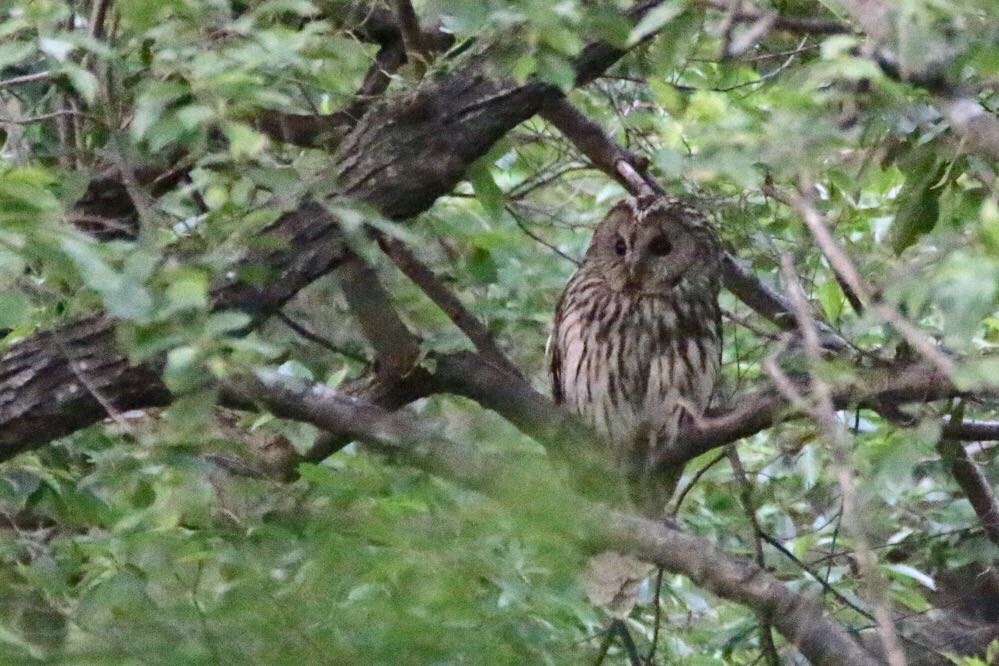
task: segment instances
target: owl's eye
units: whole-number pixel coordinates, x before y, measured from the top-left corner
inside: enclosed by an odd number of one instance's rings
[[[654,256],[662,257],[672,253],[673,247],[669,240],[664,236],[660,235],[653,239],[650,243],[648,247],[649,252]]]
[[[627,248],[624,239],[620,237],[618,237],[615,244],[614,249],[618,256],[625,256]]]

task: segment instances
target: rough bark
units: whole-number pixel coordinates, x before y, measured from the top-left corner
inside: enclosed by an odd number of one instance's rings
[[[535,81],[520,85],[492,77],[486,62],[479,60],[458,72],[441,73],[412,93],[388,99],[375,106],[340,146],[335,155],[337,194],[369,204],[388,218],[399,219],[411,217],[427,209],[438,197],[451,191],[456,183],[462,179],[469,166],[512,128],[536,113],[550,88]]]
[[[516,85],[489,78],[481,61],[437,76],[414,92],[390,100],[372,109],[344,142],[335,159],[338,169],[330,177],[340,184],[340,191],[390,217],[410,217],[429,207],[437,197],[451,190],[472,162],[488,151],[497,139],[536,112],[548,88],[538,83]],[[11,345],[0,357],[0,456],[5,457],[75,431],[108,416],[108,412],[161,404],[169,397],[158,376],[162,358],[131,367],[116,345],[112,321],[99,313],[80,321],[70,322]],[[313,200],[284,215],[260,233],[253,247],[212,290],[214,308],[247,311],[256,322],[267,317],[303,287],[336,267],[344,257],[338,224],[322,205]],[[91,188],[85,202],[95,210],[110,196],[117,206],[124,200],[120,192]],[[82,381],[73,370],[75,357],[95,360]],[[79,351],[59,349],[52,340],[82,340]],[[85,389],[84,383],[109,391],[108,397]],[[109,211],[131,220],[125,208]]]
[[[171,398],[160,377],[162,358],[132,365],[120,350],[115,337],[115,321],[101,313],[36,334],[7,348],[0,358],[0,460],[66,435],[120,411],[164,404]],[[319,204],[309,202],[296,211],[284,215],[261,232],[258,243],[211,292],[215,309],[239,309],[257,320],[267,317],[294,295],[301,286],[332,270],[344,258],[344,247],[335,221]],[[262,269],[271,279],[259,281]],[[253,274],[252,282],[243,277]]]

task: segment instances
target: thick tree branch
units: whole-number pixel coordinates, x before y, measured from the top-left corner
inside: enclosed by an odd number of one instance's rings
[[[591,548],[611,548],[627,552],[675,572],[681,573],[723,598],[738,602],[774,618],[774,626],[815,665],[850,665],[875,666],[879,662],[851,639],[844,629],[826,617],[816,603],[791,590],[753,562],[728,555],[706,540],[689,534],[670,524],[621,513],[579,498],[573,502],[573,512],[588,529]],[[429,431],[404,411],[392,413],[347,397],[323,385],[291,380],[272,373],[258,373],[255,377],[241,380],[234,389],[283,417],[308,421],[322,428],[348,432],[431,473],[483,492],[509,496],[509,488],[541,483],[544,472],[533,460],[519,465],[507,454],[487,454],[453,443],[433,429]]]
[[[85,384],[97,389],[105,401],[119,411],[164,404],[170,396],[159,377],[162,358],[135,365],[118,351],[114,320],[99,314],[55,327],[9,346],[0,356],[0,458],[7,458],[25,449],[43,444],[106,417],[106,408]],[[338,226],[323,207],[310,202],[294,212],[286,214],[260,232],[257,248],[248,250],[241,261],[210,291],[215,309],[236,309],[250,314],[254,321],[261,321],[283,305],[302,286],[335,268],[345,257],[345,248],[339,237]],[[260,283],[261,270],[273,278]]]
[[[578,451],[595,448],[600,440],[568,412],[559,408],[523,380],[469,351],[435,357],[433,372],[417,381],[428,382],[413,394],[444,392],[469,398],[504,417],[524,433],[554,450],[569,446]],[[731,401],[734,407],[712,411],[698,422],[689,424],[679,435],[677,445],[659,464],[669,467],[684,463],[706,452],[760,432],[782,422],[803,418],[806,414],[793,408],[790,402],[772,386],[739,395]],[[831,383],[832,400],[837,410],[858,406],[873,408],[888,404],[903,404],[935,401],[961,395],[961,391],[947,382],[931,364],[919,362],[865,370]],[[999,439],[999,424],[989,421],[980,422],[965,420],[961,422],[946,421],[943,427],[948,437],[973,441]],[[805,378],[797,378],[796,383],[803,386]]]
[[[467,167],[513,127],[534,114],[552,89],[535,81],[521,85],[492,78],[488,64],[480,58],[456,62],[451,69],[424,80],[417,91],[378,102],[339,147],[330,176],[338,188],[333,195],[345,195],[393,218],[405,218],[423,211],[464,177]],[[8,347],[0,358],[0,457],[7,457],[104,419],[104,409],[71,372],[71,363],[82,360],[91,374],[89,378],[119,411],[161,404],[170,398],[158,377],[161,357],[133,366],[117,349],[113,323],[101,314],[32,336]],[[250,251],[212,291],[215,308],[245,310],[256,323],[267,317],[308,283],[336,267],[344,259],[339,227],[321,204],[308,201],[296,211],[287,213],[260,234],[258,249]],[[135,212],[124,191],[109,199],[107,189],[91,187],[80,208],[90,220],[112,219],[112,235],[119,220],[134,221]],[[52,345],[52,335],[69,342],[74,358],[67,358]],[[589,66],[609,67],[618,56],[607,55],[587,61]],[[368,30],[376,30],[374,11],[364,20]],[[273,278],[260,283],[261,269]]]
[[[668,466],[683,463],[705,452],[764,430],[783,420],[803,417],[802,413],[792,408],[788,399],[772,388],[767,388],[745,395],[734,401],[735,407],[722,413],[711,414],[682,432],[675,448],[666,453],[661,463]],[[836,410],[858,406],[873,408],[885,403],[898,404],[933,401],[961,395],[961,391],[951,384],[933,365],[926,362],[908,363],[857,372],[854,377],[830,384],[831,397]]]
[[[949,438],[964,441],[999,441],[999,421],[989,420],[977,420],[963,419],[959,420],[947,419],[943,427],[943,435]]]

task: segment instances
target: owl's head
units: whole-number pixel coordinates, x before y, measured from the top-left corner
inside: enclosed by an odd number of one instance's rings
[[[709,285],[717,282],[722,252],[718,239],[700,212],[675,199],[661,197],[650,201],[632,198],[625,199],[613,207],[597,227],[586,254],[586,262],[599,271],[615,291],[646,295],[665,294],[683,281],[696,285]]]

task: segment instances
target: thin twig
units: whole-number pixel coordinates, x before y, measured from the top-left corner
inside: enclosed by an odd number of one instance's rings
[[[395,238],[380,234],[378,238],[379,245],[401,271],[429,297],[469,339],[482,356],[499,367],[520,377],[521,373],[497,345],[491,332],[472,314],[465,307],[454,293],[443,284],[433,271],[416,257],[403,242]]]
[[[514,220],[516,225],[531,239],[550,250],[558,256],[568,261],[577,266],[582,262],[565,253],[556,246],[542,238],[529,229],[526,223],[510,204],[504,207]]]
[[[74,109],[67,108],[54,111],[29,117],[22,118],[0,117],[0,123],[5,123],[21,125],[25,125],[46,120],[54,119],[63,116],[70,116],[70,115],[91,117],[89,115]]]
[[[838,601],[873,622],[875,618],[869,611],[859,606],[833,587],[830,583],[811,566],[800,559],[777,539],[765,532],[759,533],[763,540],[774,548],[807,574],[821,586],[823,590],[831,595]]]
[[[671,516],[677,516],[685,498],[700,479],[712,467],[725,458],[727,454],[726,450],[722,450],[713,458],[695,473],[691,480],[679,495],[675,503]]]
[[[653,633],[651,639],[651,644],[645,662],[650,665],[655,664],[655,656],[658,646],[658,640],[661,627],[662,615],[662,610],[661,597],[664,574],[664,569],[659,567],[657,573],[655,585]]]
[[[876,559],[870,548],[859,515],[850,457],[850,444],[843,426],[837,419],[829,387],[818,375],[818,369],[822,362],[821,350],[805,297],[801,289],[792,263],[788,255],[782,255],[781,266],[788,286],[790,301],[801,332],[806,354],[812,366],[810,386],[814,403],[810,411],[831,447],[843,504],[843,524],[854,540],[861,575],[866,581],[872,598],[878,636],[890,666],[905,666],[906,662],[888,605],[887,584],[877,565]]]
[[[736,479],[740,486],[740,500],[753,532],[754,547],[757,564],[762,568],[766,566],[762,540],[763,531],[758,520],[755,507],[752,500],[752,485],[745,471],[736,447],[732,445],[725,449],[728,458]],[[761,648],[769,666],[780,666],[780,658],[774,640],[770,617],[760,615],[760,634]]]
[[[371,361],[362,355],[335,344],[329,339],[319,335],[293,319],[284,312],[279,310],[275,313],[275,317],[290,329],[300,336],[335,353],[355,361],[368,365]]]
[[[39,72],[17,76],[2,80],[0,80],[0,89],[11,87],[24,84],[49,80],[62,73],[47,70]]]
[[[866,303],[877,316],[890,325],[916,350],[935,366],[946,378],[952,378],[956,369],[953,361],[936,346],[935,342],[910,322],[895,308],[882,300],[881,296],[874,291],[861,276],[848,255],[832,236],[827,221],[805,194],[810,188],[804,182],[797,193],[790,193],[781,198],[775,197],[776,191],[773,187],[768,194],[785,202],[798,213],[834,271],[862,302]]]
[[[106,415],[116,423],[125,435],[134,436],[133,429],[121,412],[90,378],[87,374],[87,362],[83,360],[77,360],[70,351],[67,343],[58,333],[53,336],[53,341],[67,361],[71,372],[85,390],[100,404]]]

